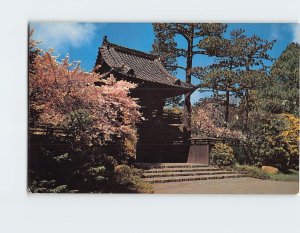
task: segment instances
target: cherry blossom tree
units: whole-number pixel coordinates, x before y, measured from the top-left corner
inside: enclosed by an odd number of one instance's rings
[[[216,105],[212,103],[205,103],[205,104],[193,108],[192,113],[192,132],[193,136],[210,137],[217,137],[243,139],[246,137],[240,131],[236,130],[232,130],[226,127],[226,123],[224,115]]]
[[[52,50],[45,52],[35,46],[39,43],[31,39],[32,31],[31,29],[29,40],[28,64],[29,84],[28,88],[29,102],[29,128],[28,191],[33,192],[117,192],[121,189],[125,192],[150,192],[149,187],[139,179],[141,172],[128,166],[135,156],[136,134],[136,124],[139,120],[141,115],[136,100],[130,97],[130,91],[135,85],[125,81],[117,81],[112,75],[104,80],[97,73],[87,72],[80,68],[80,62],[70,62],[68,55],[61,60],[54,56]],[[122,172],[118,172],[115,167],[122,163],[123,168]],[[40,132],[41,127],[46,134]]]
[[[123,138],[127,138],[136,133],[135,126],[140,117],[139,108],[135,100],[129,97],[129,92],[135,85],[125,81],[118,81],[112,76],[103,81],[98,74],[90,72],[86,72],[81,69],[79,62],[70,62],[68,55],[59,62],[51,50],[47,52],[40,52],[35,54],[29,74],[29,102],[30,116],[34,111],[38,116],[32,124],[46,124],[52,126],[63,127],[67,132],[73,136],[74,140],[86,145],[90,146],[94,144],[102,144],[116,137]],[[95,82],[102,83],[96,87]],[[30,44],[35,45],[31,41]]]

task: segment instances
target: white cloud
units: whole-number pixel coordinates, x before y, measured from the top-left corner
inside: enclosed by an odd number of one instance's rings
[[[35,28],[35,32],[33,37],[37,40],[42,41],[42,47],[47,48],[53,48],[56,50],[63,50],[70,47],[79,47],[91,40],[95,34],[96,28],[95,24],[89,23],[33,23],[29,25],[34,28]]]
[[[293,37],[293,41],[299,43],[300,43],[300,24],[293,24],[292,27]]]

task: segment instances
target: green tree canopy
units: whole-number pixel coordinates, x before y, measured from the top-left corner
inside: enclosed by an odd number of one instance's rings
[[[211,52],[215,56],[215,60],[213,64],[207,67],[197,69],[196,75],[201,81],[200,87],[211,89],[214,93],[214,98],[225,106],[225,120],[228,121],[229,111],[229,99],[230,95],[237,96],[242,99],[243,107],[243,111],[245,112],[244,121],[245,119],[244,125],[248,126],[248,116],[251,109],[251,91],[262,85],[267,73],[268,68],[265,64],[265,61],[272,59],[267,52],[272,48],[275,41],[264,40],[256,35],[246,37],[245,30],[238,29],[231,32],[229,38],[218,38],[215,42],[217,50]],[[206,47],[207,45],[205,40],[201,41],[202,47]]]
[[[155,35],[155,40],[153,46],[153,53],[160,56],[161,61],[166,68],[171,72],[175,72],[179,69],[183,70],[186,75],[186,82],[191,84],[193,73],[193,68],[201,64],[195,64],[195,55],[211,55],[216,53],[217,48],[216,46],[220,45],[219,41],[226,30],[227,24],[213,23],[154,23],[153,27]],[[191,109],[190,94],[185,95],[185,103],[184,126],[187,135],[190,135],[191,125]],[[182,37],[186,42],[185,47],[179,47],[176,40],[176,36]],[[178,63],[178,58],[184,58],[185,61],[183,65]]]
[[[299,116],[299,65],[300,45],[296,43],[290,43],[287,47],[275,62],[271,68],[271,75],[270,79],[266,83],[266,87],[259,90],[261,101],[262,108],[266,111],[270,111],[272,113],[290,113]]]

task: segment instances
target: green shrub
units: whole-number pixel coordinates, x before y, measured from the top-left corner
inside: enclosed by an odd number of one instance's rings
[[[141,180],[142,170],[137,169],[126,165],[116,165],[120,162],[113,157],[100,153],[94,153],[96,154],[82,152],[76,153],[75,152],[59,154],[56,150],[51,151],[46,149],[31,153],[28,191],[34,193],[152,193],[153,191],[151,185]],[[44,169],[37,169],[41,164],[44,165]]]
[[[151,193],[153,192],[152,187],[151,185],[141,180],[142,175],[143,171],[139,169],[134,168],[127,165],[118,165],[115,167],[114,180],[114,187],[112,187],[115,192],[126,193]]]
[[[46,181],[48,180],[43,180],[41,181],[34,181],[29,188],[29,192],[36,193],[75,193],[79,190],[69,190],[67,186],[68,185],[59,185],[58,187],[55,180]]]
[[[234,162],[234,157],[233,150],[229,145],[221,143],[217,143],[212,149],[211,152],[210,157],[211,155],[211,162],[216,165],[219,166],[223,167],[226,166],[232,166]]]
[[[248,143],[248,150],[252,153],[252,157],[254,162],[251,164],[259,165],[263,165],[272,166],[278,168],[282,172],[286,172],[290,169],[297,169],[299,162],[299,118],[296,117],[290,114],[260,114],[258,119],[252,126],[249,132]]]
[[[233,168],[234,170],[240,173],[248,174],[250,176],[254,178],[265,179],[269,178],[269,175],[262,171],[261,168],[255,166],[243,165],[236,164]]]

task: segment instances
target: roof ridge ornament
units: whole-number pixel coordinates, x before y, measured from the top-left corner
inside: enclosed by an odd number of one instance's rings
[[[108,35],[104,35],[103,39],[102,44],[103,45],[108,43],[107,36]]]
[[[174,82],[175,85],[181,85],[181,80],[177,78]]]

